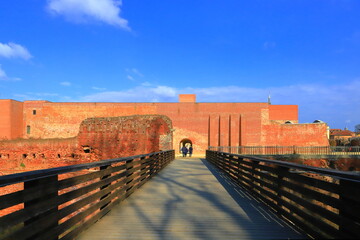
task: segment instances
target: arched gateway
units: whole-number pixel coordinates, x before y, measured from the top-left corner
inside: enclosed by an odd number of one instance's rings
[[[189,138],[185,138],[181,140],[179,144],[179,150],[181,154],[181,148],[184,146],[188,148],[191,146],[193,146],[193,143],[192,142]]]

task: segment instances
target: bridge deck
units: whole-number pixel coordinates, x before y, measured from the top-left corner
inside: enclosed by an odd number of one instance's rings
[[[224,176],[204,160],[196,158],[178,158],[169,165],[158,175],[152,179],[86,231],[81,234],[78,239],[199,239],[277,239],[306,238],[295,231],[269,211],[261,204],[233,184]]]

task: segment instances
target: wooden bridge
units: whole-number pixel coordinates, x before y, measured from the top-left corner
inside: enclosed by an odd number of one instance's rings
[[[0,196],[0,210],[16,208],[0,218],[0,239],[274,239],[333,238],[360,238],[359,204],[360,178],[357,174],[314,168],[306,166],[249,157],[221,152],[207,151],[206,159],[194,158],[179,158],[174,160],[174,151],[162,152],[79,165],[31,172],[0,177],[0,185],[4,189],[10,186],[20,185],[20,190]]]

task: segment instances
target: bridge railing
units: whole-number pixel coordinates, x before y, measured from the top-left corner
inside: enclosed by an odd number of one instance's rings
[[[319,168],[303,165],[279,161],[215,151],[207,150],[206,155],[206,159],[224,172],[241,186],[249,191],[253,196],[267,205],[280,216],[299,228],[311,236],[317,238],[351,238],[360,239],[360,175],[352,172],[344,172],[335,170]]]
[[[167,165],[175,157],[174,150],[147,154],[83,164],[8,175],[0,177],[0,239],[72,239],[107,213],[114,206],[127,197]]]
[[[247,155],[277,155],[290,154],[313,155],[360,155],[360,146],[210,146],[209,150],[225,152],[236,154]]]

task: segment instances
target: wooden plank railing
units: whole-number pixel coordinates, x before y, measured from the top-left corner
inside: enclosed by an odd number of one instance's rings
[[[312,155],[360,155],[360,146],[210,146],[209,150],[225,152],[236,154],[247,155],[279,155],[289,154]]]
[[[172,150],[90,163],[35,171],[9,175],[0,177],[0,214],[0,239],[72,239],[85,229],[105,215],[113,207],[131,194],[174,159],[175,155]],[[5,190],[14,186],[18,190],[5,194],[1,189]]]
[[[316,238],[339,238],[346,239],[351,238],[356,239],[360,239],[360,174],[352,172],[346,172],[329,169],[320,168],[274,160],[270,160],[247,156],[215,151],[207,150],[206,155],[206,159],[224,172],[238,184],[246,189],[255,197],[267,205],[280,216],[302,230],[310,236]]]

